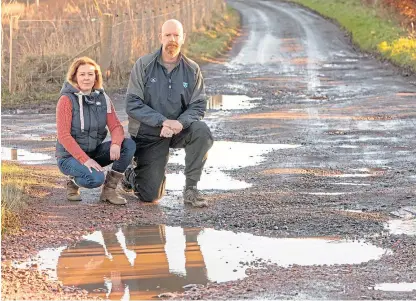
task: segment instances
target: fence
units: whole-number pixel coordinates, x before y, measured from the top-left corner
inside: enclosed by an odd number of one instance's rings
[[[7,19],[8,23],[2,25],[2,77],[3,87],[8,87],[10,94],[19,91],[36,91],[62,85],[66,70],[70,62],[76,57],[86,55],[98,61],[107,80],[124,80],[130,70],[132,65],[139,56],[154,50],[159,46],[158,34],[164,21],[173,18],[180,20],[184,26],[184,31],[188,33],[205,27],[209,27],[215,14],[220,15],[225,11],[225,5],[224,0],[183,0],[179,1],[169,0],[155,0],[151,2],[137,1],[133,4],[128,0],[119,0],[116,7],[106,7],[105,13],[99,7],[96,14],[79,15],[74,19],[34,20],[23,20],[16,16],[11,16]]]

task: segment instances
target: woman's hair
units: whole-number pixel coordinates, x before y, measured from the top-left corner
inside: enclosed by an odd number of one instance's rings
[[[70,66],[68,70],[66,80],[72,85],[76,87],[78,87],[76,76],[77,71],[80,66],[83,65],[87,64],[93,66],[95,70],[94,69],[95,75],[95,83],[93,87],[93,89],[100,89],[102,88],[103,80],[101,70],[99,65],[92,59],[84,56],[85,57],[80,57],[75,59]]]

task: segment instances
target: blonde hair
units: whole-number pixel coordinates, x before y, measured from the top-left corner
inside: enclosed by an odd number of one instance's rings
[[[87,64],[93,66],[95,70],[94,69],[95,75],[95,82],[93,88],[94,89],[100,89],[102,88],[103,80],[101,70],[99,65],[92,59],[88,57],[79,57],[74,60],[70,66],[67,73],[66,79],[69,83],[75,87],[79,87],[78,86],[76,78],[76,74],[78,69],[81,65],[85,65]]]

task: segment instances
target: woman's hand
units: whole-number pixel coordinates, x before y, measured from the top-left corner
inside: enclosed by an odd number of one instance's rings
[[[90,159],[87,160],[84,164],[89,170],[92,174],[92,168],[93,168],[97,171],[102,171],[103,173],[104,169],[104,168],[99,165],[96,161],[90,158]]]
[[[120,157],[120,146],[115,144],[112,144],[110,148],[110,159],[113,161],[118,160]]]

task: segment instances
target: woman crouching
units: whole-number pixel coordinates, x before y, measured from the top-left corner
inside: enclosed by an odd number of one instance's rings
[[[66,80],[61,90],[56,112],[57,134],[56,154],[58,166],[61,172],[69,177],[67,184],[67,199],[73,201],[81,201],[79,187],[90,188],[96,188],[104,184],[101,195],[100,200],[119,205],[126,204],[126,200],[116,193],[117,184],[122,178],[124,172],[131,161],[136,147],[134,142],[128,138],[124,138],[124,131],[117,116],[113,105],[110,99],[104,91],[102,85],[102,76],[99,65],[93,60],[87,57],[82,57],[74,60],[69,68]],[[112,168],[105,178],[103,167],[113,163]],[[111,141],[103,142],[107,135],[106,126],[111,133]]]

